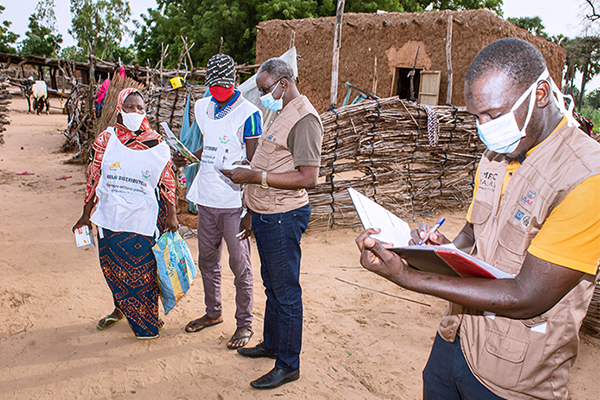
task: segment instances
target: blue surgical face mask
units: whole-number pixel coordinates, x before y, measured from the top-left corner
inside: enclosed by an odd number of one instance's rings
[[[508,113],[483,124],[479,124],[477,119],[477,128],[479,136],[482,141],[490,151],[502,154],[507,154],[513,152],[517,147],[521,139],[526,136],[526,129],[530,120],[534,107],[536,98],[535,94],[538,82],[549,78],[549,74],[546,69],[540,76],[523,94],[515,103]],[[519,128],[513,112],[529,97],[530,100],[526,119],[522,129]]]
[[[274,111],[280,111],[283,107],[283,98],[285,91],[282,94],[279,99],[274,99],[272,94],[280,83],[280,80],[275,86],[272,91],[260,97],[262,104],[268,109]]]

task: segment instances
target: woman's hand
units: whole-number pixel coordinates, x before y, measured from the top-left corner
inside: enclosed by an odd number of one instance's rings
[[[404,260],[395,253],[389,250],[379,241],[370,237],[371,234],[376,234],[380,232],[379,228],[373,229],[371,228],[364,231],[357,237],[355,241],[361,253],[360,261],[362,266],[367,269],[399,284],[407,273],[409,273],[409,267],[405,260]]]
[[[85,226],[88,226],[91,232],[92,226],[89,215],[87,215],[84,213],[72,228],[72,232],[73,232],[78,228]]]
[[[84,226],[88,226],[91,232],[92,226],[90,219],[91,212],[94,206],[95,195],[93,195],[93,196],[84,206],[82,214],[80,218],[72,228],[72,232],[73,232],[78,228]]]
[[[417,229],[411,230],[411,239],[408,244],[411,245],[417,245],[427,234],[432,227],[432,226],[425,223],[419,223]],[[427,245],[439,245],[448,244],[452,242],[442,234],[437,231],[430,234],[428,239],[422,244]]]
[[[174,232],[178,231],[179,227],[179,225],[176,213],[171,214],[173,215],[170,214],[166,217],[165,222],[165,228],[167,231]]]
[[[166,201],[167,215],[166,219],[165,220],[165,229],[168,231],[172,232],[176,232],[179,228],[179,224],[178,222],[176,208],[174,204],[172,204],[168,201]]]

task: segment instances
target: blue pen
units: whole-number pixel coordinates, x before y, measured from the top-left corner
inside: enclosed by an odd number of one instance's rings
[[[428,239],[431,234],[438,230],[445,221],[445,218],[441,218],[427,233],[425,237],[418,243],[419,246],[423,245],[427,239]]]

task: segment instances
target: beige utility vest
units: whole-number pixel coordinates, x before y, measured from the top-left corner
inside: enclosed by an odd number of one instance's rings
[[[578,348],[578,333],[592,296],[594,285],[590,280],[583,280],[548,311],[532,319],[520,320],[487,313],[450,303],[439,327],[439,333],[446,341],[453,342],[459,329],[462,351],[474,375],[496,395],[509,399],[566,399],[571,367],[575,360]],[[508,164],[502,155],[487,151],[483,154],[478,173],[479,185],[474,201],[471,216],[476,242],[475,256],[504,271],[515,275],[519,273],[529,246],[551,212],[574,188],[586,179],[600,173],[600,145],[578,129],[565,125],[552,134],[535,149],[514,173],[501,196],[501,188]]]
[[[252,170],[265,171],[271,173],[284,173],[296,171],[292,155],[287,146],[288,135],[297,122],[307,115],[312,113],[320,120],[319,115],[305,96],[298,96],[287,104],[273,122],[266,132],[261,135],[251,163]],[[309,200],[306,189],[291,190],[270,187],[265,189],[256,184],[247,184],[244,190],[244,204],[254,212],[265,214],[272,214],[288,212],[308,204]]]

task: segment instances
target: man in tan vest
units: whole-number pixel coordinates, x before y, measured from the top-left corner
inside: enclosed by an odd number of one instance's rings
[[[600,258],[600,145],[578,129],[570,111],[565,108],[562,94],[549,76],[544,59],[536,48],[522,40],[510,38],[493,42],[479,53],[468,70],[465,83],[465,98],[467,110],[477,117],[479,135],[487,148],[479,164],[474,195],[465,226],[453,242],[457,247],[506,272],[515,275],[514,279],[457,278],[422,272],[409,268],[406,262],[369,235],[379,231],[371,228],[356,238],[363,266],[405,288],[449,300],[450,304],[440,324],[424,374],[424,399],[566,399],[571,367],[577,355],[578,332],[592,296]],[[414,243],[426,237],[429,226],[422,224],[412,232]],[[431,234],[426,244],[437,245],[451,242],[441,234]]]
[[[253,348],[237,349],[241,355],[252,358],[266,357],[276,359],[275,368],[250,384],[256,389],[271,389],[299,378],[299,357],[301,350],[303,314],[301,291],[299,280],[301,251],[300,246],[301,237],[309,222],[310,206],[306,189],[316,186],[319,170],[323,128],[318,114],[307,98],[299,93],[294,80],[294,73],[290,65],[279,59],[270,59],[262,65],[257,73],[256,84],[264,106],[279,113],[269,128],[261,137],[250,165],[252,170],[239,168],[222,172],[237,184],[246,184],[243,200],[251,213],[252,225],[261,262],[261,273],[267,298],[264,321],[263,342]]]

